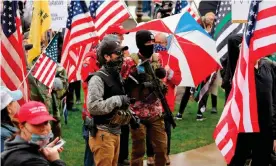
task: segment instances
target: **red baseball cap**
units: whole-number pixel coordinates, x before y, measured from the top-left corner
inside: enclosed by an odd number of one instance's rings
[[[110,25],[106,31],[106,34],[111,34],[115,33],[123,35],[124,34],[128,34],[129,32],[123,28],[123,27],[118,24],[114,24],[116,25]]]
[[[47,121],[52,121],[50,120],[56,121],[49,113],[46,107],[43,103],[35,101],[31,101],[26,103],[20,108],[20,109],[16,115],[16,117],[20,123],[25,122],[35,125],[40,124]]]

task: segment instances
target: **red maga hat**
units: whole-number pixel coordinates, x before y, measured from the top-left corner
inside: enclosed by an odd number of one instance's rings
[[[114,25],[109,26],[107,30],[106,29],[106,34],[111,34],[115,33],[123,35],[124,34],[128,34],[129,32],[122,27],[122,26],[118,24],[114,24]]]
[[[49,113],[46,107],[43,103],[35,101],[31,101],[26,103],[22,106],[21,107],[19,111],[16,115],[16,117],[19,121],[20,123],[25,122],[35,125],[43,123],[47,121],[52,121],[50,120],[56,121]]]

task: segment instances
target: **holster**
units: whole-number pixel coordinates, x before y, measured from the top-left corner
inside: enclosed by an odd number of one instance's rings
[[[89,132],[91,137],[95,137],[98,130],[97,128],[93,117],[91,118],[87,116],[86,117],[84,121],[84,126]]]

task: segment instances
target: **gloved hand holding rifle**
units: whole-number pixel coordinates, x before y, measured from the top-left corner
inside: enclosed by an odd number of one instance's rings
[[[154,93],[161,101],[164,111],[165,115],[164,116],[166,117],[164,117],[172,126],[174,128],[176,127],[176,123],[175,122],[171,111],[169,107],[166,99],[163,92],[163,89],[161,88],[160,81],[156,76],[156,75],[149,61],[150,60],[143,61],[140,65],[144,66],[145,70],[146,74],[147,73],[152,77],[152,81],[148,82],[145,82],[144,85],[146,87],[152,88],[154,89]]]

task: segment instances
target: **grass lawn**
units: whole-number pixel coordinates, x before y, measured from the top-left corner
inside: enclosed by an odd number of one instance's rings
[[[217,123],[223,108],[224,100],[224,93],[220,90],[218,98],[218,109],[219,113],[214,115],[210,113],[211,103],[211,98],[209,97],[207,112],[204,113],[204,115],[207,119],[205,121],[199,122],[196,121],[197,103],[195,102],[189,102],[187,107],[183,116],[184,117],[182,121],[177,121],[177,127],[174,129],[172,131],[171,154],[179,153],[213,143],[214,141],[212,137],[214,128]],[[66,125],[62,122],[63,137],[66,141],[62,155],[62,159],[66,162],[68,166],[78,166],[83,165],[84,147],[84,140],[82,137],[82,126],[81,111],[76,112],[69,112],[68,124]],[[176,110],[178,110],[178,105],[176,105]],[[77,105],[81,109],[81,105]]]

